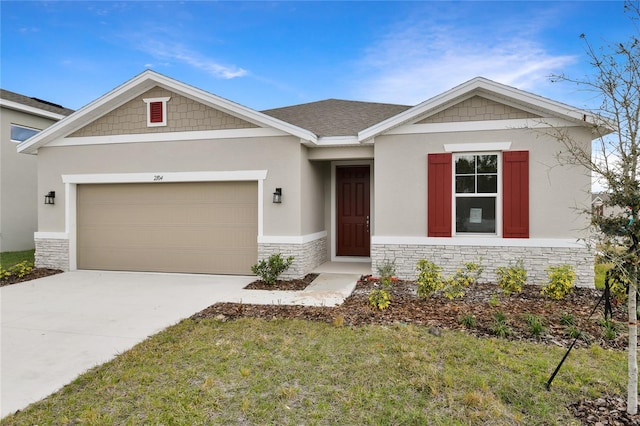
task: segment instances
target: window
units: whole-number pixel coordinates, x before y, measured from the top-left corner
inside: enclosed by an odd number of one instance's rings
[[[166,126],[167,124],[167,102],[171,99],[168,97],[161,98],[148,98],[142,100],[146,103],[147,115],[147,127]]]
[[[11,124],[10,131],[10,139],[14,142],[20,143],[26,140],[32,136],[40,132],[40,130],[25,127],[13,124]]]
[[[504,151],[500,153],[462,153],[454,155],[450,153],[436,153],[428,155],[428,237],[449,237],[453,235],[500,235],[504,238],[529,238],[529,151]]]
[[[498,154],[469,155],[465,154],[454,156],[455,165],[454,169],[455,177],[455,202],[456,234],[468,233],[496,234],[496,207],[498,195]]]

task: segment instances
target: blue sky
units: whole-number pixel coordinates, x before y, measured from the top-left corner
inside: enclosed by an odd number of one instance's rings
[[[578,78],[593,72],[584,53],[584,42],[579,37],[583,32],[595,46],[626,39],[635,30],[623,12],[622,1],[458,2],[318,2],[100,1],[96,2],[78,1],[1,1],[0,87],[78,109],[148,68],[210,92],[258,110],[334,98],[414,105],[479,75],[582,108],[597,106],[592,96],[566,83],[550,83],[548,75],[563,72]]]

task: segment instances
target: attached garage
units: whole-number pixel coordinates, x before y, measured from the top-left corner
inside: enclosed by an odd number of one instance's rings
[[[250,268],[257,260],[258,210],[258,184],[254,181],[235,182],[128,183],[124,184],[83,184],[77,186],[77,268],[82,269],[223,274],[251,274]]]

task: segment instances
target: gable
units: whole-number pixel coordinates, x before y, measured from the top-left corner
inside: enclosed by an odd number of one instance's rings
[[[222,111],[215,109],[184,96],[160,87],[156,86],[69,135],[71,137],[105,136],[127,134],[155,133],[233,129],[257,128],[258,126]],[[143,99],[170,97],[166,105],[167,111],[167,125],[160,127],[147,127],[147,105]]]
[[[428,117],[415,124],[445,123],[449,122],[472,121],[499,120],[517,119],[539,118],[540,116],[476,95]]]

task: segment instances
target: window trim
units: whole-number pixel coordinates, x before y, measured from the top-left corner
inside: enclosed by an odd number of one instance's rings
[[[451,187],[451,234],[452,238],[459,238],[463,237],[476,238],[502,238],[503,228],[503,164],[503,151],[460,151],[452,153],[451,178],[452,182]],[[466,156],[472,156],[486,155],[497,155],[497,193],[479,193],[467,194],[461,193],[461,198],[495,197],[495,233],[485,233],[459,232],[456,230],[457,222],[457,217],[456,202],[459,194],[456,191],[456,174],[455,165],[457,157]]]
[[[10,138],[11,142],[17,143],[21,143],[36,135],[37,134],[42,131],[42,129],[38,129],[31,127],[14,123],[10,123]],[[11,138],[11,129],[12,127],[16,127],[28,130],[31,130],[35,132],[34,134],[23,140],[20,140]]]
[[[167,103],[170,99],[170,97],[159,97],[157,98],[143,98],[144,103],[145,101],[146,107],[147,127],[156,127],[167,126]],[[151,105],[158,102],[162,102],[162,122],[151,122]]]

